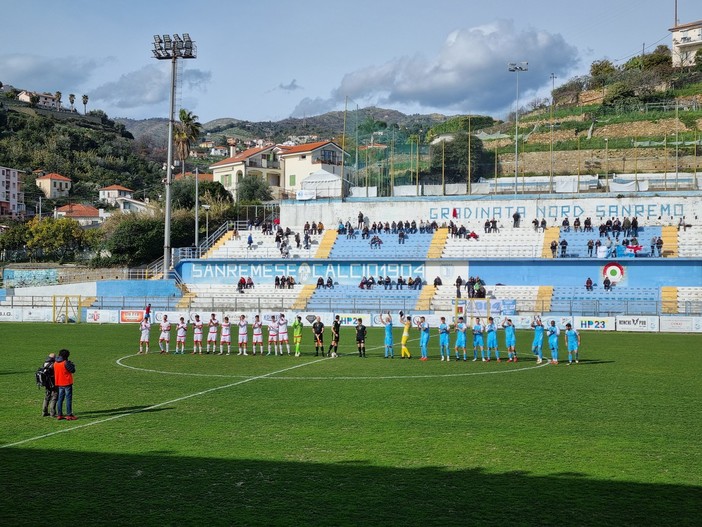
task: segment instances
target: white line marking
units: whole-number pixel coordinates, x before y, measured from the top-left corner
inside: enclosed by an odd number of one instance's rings
[[[225,385],[212,388],[153,405],[148,407],[120,414],[106,418],[59,430],[8,444],[0,445],[0,449],[8,448],[43,439],[59,434],[76,430],[115,420],[124,417],[144,412],[210,393],[216,391],[222,390],[250,382],[295,369],[306,366],[329,359],[323,358],[275,371],[241,380],[236,382]]]

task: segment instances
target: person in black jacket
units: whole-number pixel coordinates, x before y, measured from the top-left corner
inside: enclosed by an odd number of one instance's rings
[[[44,362],[43,367],[49,370],[49,374],[48,378],[49,382],[45,387],[45,395],[42,406],[42,415],[45,417],[49,416],[52,417],[56,417],[56,407],[58,395],[58,388],[55,386],[53,368],[55,360],[55,353],[50,353]]]
[[[358,318],[356,328],[356,339],[359,357],[366,357],[365,341],[367,333],[366,327],[362,322],[362,318]]]

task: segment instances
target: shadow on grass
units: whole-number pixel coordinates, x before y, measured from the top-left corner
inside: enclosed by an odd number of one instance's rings
[[[0,375],[26,375],[31,376],[33,372],[31,371],[12,371],[6,370],[8,371],[0,371]]]
[[[103,417],[124,414],[139,412],[140,413],[149,413],[174,409],[171,407],[162,407],[150,409],[148,405],[143,405],[137,406],[114,408],[116,409],[97,410],[89,411],[80,413],[80,417],[88,418],[93,417]]]
[[[359,463],[312,463],[182,457],[158,454],[126,455],[57,450],[0,449],[1,482],[0,505],[5,525],[37,525],[38,504],[51,500],[62,505],[51,514],[51,525],[278,525],[297,526],[320,525],[613,525],[698,525],[702,491],[701,487],[595,480],[576,474],[532,475],[524,472],[488,473],[480,468],[453,471],[435,467],[415,468],[377,467]]]

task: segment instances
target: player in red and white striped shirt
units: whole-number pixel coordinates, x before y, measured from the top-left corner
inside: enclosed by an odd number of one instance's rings
[[[262,325],[259,315],[255,315],[255,319],[252,325],[253,341],[253,355],[257,354],[256,353],[256,345],[258,344],[261,355],[263,355],[263,336]]]
[[[184,317],[180,317],[179,322],[176,327],[176,349],[174,354],[178,354],[180,348],[180,354],[184,354],[185,345],[187,329],[187,324],[184,319]]]
[[[196,314],[195,316],[195,320],[193,324],[194,328],[193,341],[194,346],[192,354],[196,354],[197,353],[202,354],[203,327],[204,323],[200,320],[200,316]]]
[[[169,353],[170,333],[171,325],[168,319],[167,315],[163,315],[163,320],[160,324],[161,333],[159,339],[159,346],[161,354],[165,353]]]
[[[210,319],[208,323],[208,333],[206,347],[206,354],[209,354],[211,349],[213,355],[216,351],[216,345],[219,322],[216,317],[215,313],[212,313]]]
[[[245,315],[242,314],[238,323],[238,342],[239,350],[238,355],[248,355],[247,351],[248,335],[248,324]]]
[[[220,347],[220,355],[224,354],[223,353],[225,344],[227,349],[227,355],[230,355],[231,349],[231,325],[229,321],[229,318],[225,316],[223,321],[221,324]]]

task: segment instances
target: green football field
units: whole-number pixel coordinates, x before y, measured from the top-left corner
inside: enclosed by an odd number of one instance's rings
[[[430,361],[418,362],[418,335],[413,329],[410,360],[382,358],[382,330],[369,330],[368,359],[355,357],[350,329],[342,334],[342,356],[336,359],[313,357],[311,335],[306,327],[302,357],[159,355],[152,330],[152,355],[137,355],[138,329],[134,326],[2,324],[0,355],[0,515],[2,525],[541,525],[700,525],[702,508],[701,416],[702,372],[699,335],[583,333],[580,365],[537,365],[528,350],[531,334],[517,332],[520,363],[440,362],[436,335],[430,340]],[[43,394],[34,383],[34,372],[48,353],[67,346],[76,365],[74,408],[78,421],[58,421],[39,415]]]

